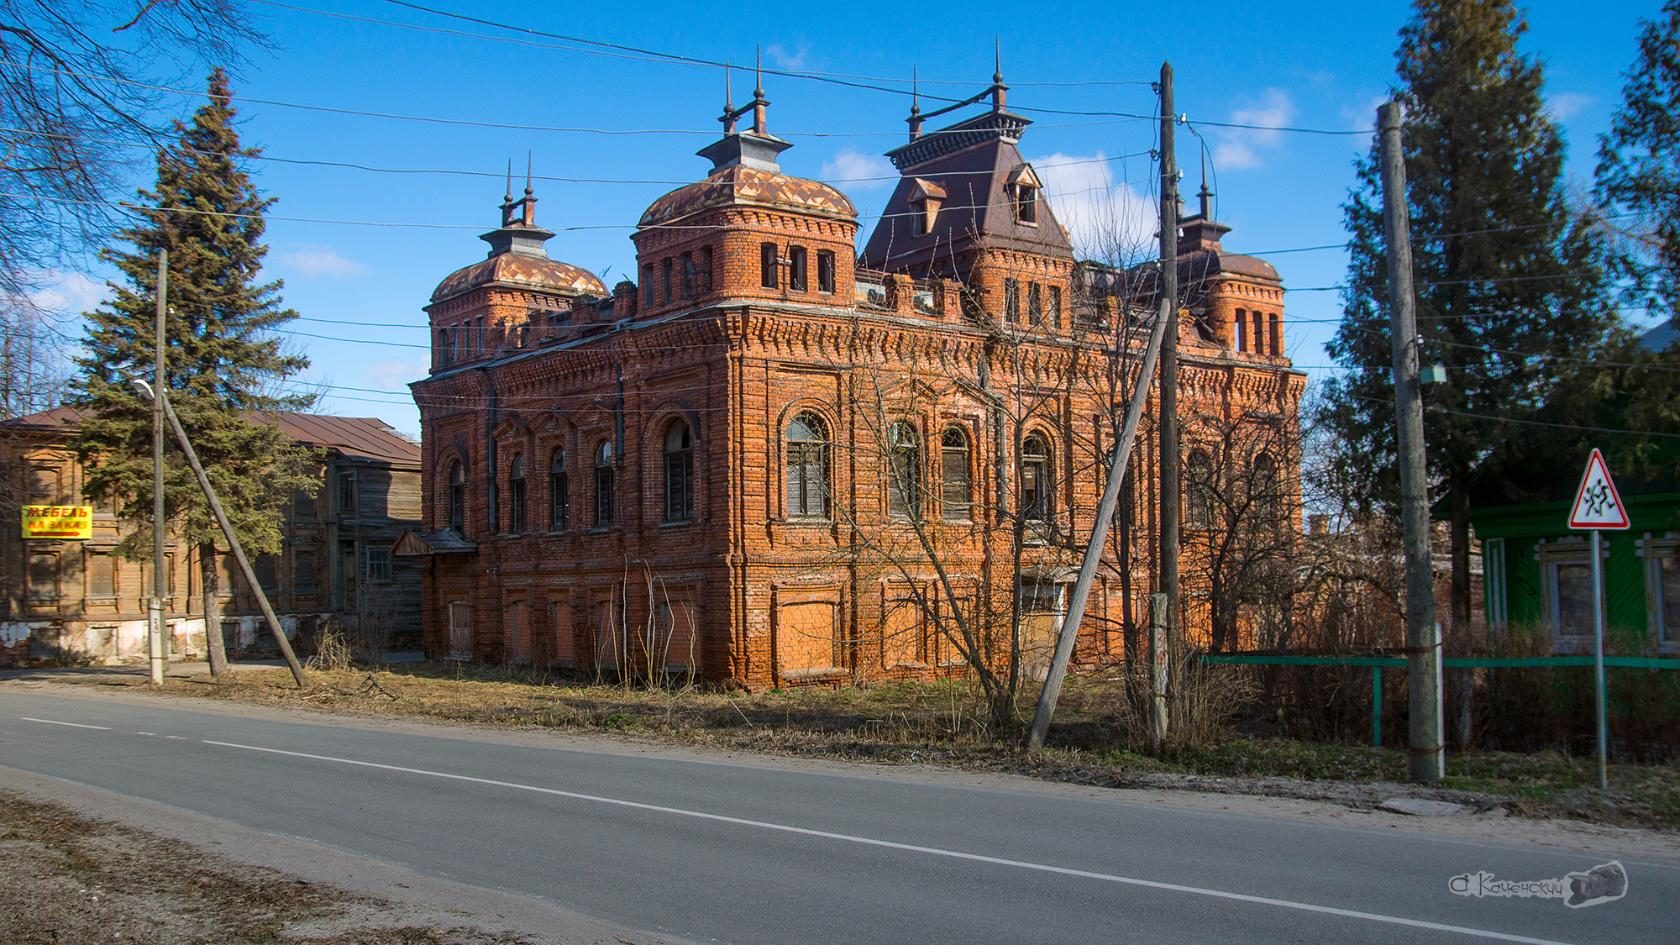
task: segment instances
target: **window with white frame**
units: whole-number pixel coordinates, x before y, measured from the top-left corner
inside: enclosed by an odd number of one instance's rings
[[[1592,574],[1588,541],[1577,537],[1555,541],[1539,542],[1537,553],[1540,563],[1547,620],[1553,631],[1554,639],[1561,648],[1589,647],[1594,633]]]
[[[1680,652],[1680,535],[1672,532],[1660,539],[1648,536],[1641,540],[1639,553],[1645,562],[1645,581],[1648,613],[1652,639],[1658,650],[1667,653]]]

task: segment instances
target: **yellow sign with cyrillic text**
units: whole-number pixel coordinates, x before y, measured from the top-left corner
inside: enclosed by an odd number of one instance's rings
[[[63,506],[27,505],[22,507],[22,537],[27,540],[87,540],[92,538],[92,506]]]

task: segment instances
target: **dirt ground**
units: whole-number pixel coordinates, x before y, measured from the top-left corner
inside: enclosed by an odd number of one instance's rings
[[[169,945],[237,945],[538,945],[535,939],[465,927],[448,927],[409,907],[268,870],[234,863],[186,844],[6,791],[0,791],[0,939],[11,945],[76,945],[98,941]]]

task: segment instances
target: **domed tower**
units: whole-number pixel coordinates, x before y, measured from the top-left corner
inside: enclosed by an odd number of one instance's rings
[[[767,106],[761,76],[751,102],[736,109],[727,98],[721,118],[725,135],[697,153],[714,164],[708,177],[665,194],[646,209],[632,238],[637,249],[640,292],[637,318],[655,317],[722,299],[756,299],[823,304],[851,304],[857,214],[847,196],[821,182],[783,174],[777,156],[792,145],[766,131]],[[752,128],[738,132],[737,121],[750,112]]]
[[[1177,252],[1178,278],[1182,302],[1192,315],[1181,328],[1181,341],[1219,348],[1232,355],[1270,360],[1285,358],[1282,279],[1274,266],[1260,258],[1226,251],[1220,241],[1232,228],[1213,219],[1212,193],[1207,187],[1205,169],[1197,214],[1182,218]]]
[[[491,246],[487,258],[451,273],[439,283],[425,309],[430,319],[433,350],[432,372],[489,357],[508,345],[519,346],[532,341],[531,332],[541,326],[567,323],[584,300],[607,297],[607,291],[600,278],[587,270],[549,257],[543,244],[556,234],[535,224],[535,199],[529,174],[523,196],[515,201],[511,191],[511,173],[502,204],[501,227],[480,236]]]

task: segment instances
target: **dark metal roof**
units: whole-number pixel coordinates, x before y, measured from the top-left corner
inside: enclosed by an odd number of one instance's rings
[[[250,416],[257,421],[277,426],[295,442],[334,451],[345,457],[387,463],[418,466],[421,456],[419,445],[403,437],[393,428],[379,419],[283,412],[253,412]],[[64,434],[73,434],[92,412],[83,407],[62,406],[50,410],[5,421],[0,427]]]

